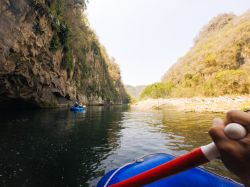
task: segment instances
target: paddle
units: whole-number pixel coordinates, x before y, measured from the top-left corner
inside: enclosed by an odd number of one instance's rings
[[[117,183],[108,187],[139,187],[153,182],[166,177],[173,175],[198,166],[206,163],[219,157],[220,155],[214,143],[210,143],[210,144],[197,148],[192,151],[174,159],[161,165],[154,168],[132,177],[125,180]],[[229,123],[224,129],[225,134],[230,138],[237,140],[243,138],[247,135],[247,131],[242,125],[235,123]]]

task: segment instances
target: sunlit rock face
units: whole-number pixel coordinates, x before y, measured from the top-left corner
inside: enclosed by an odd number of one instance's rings
[[[75,89],[71,79],[67,77],[67,72],[61,70],[60,65],[62,56],[62,52],[59,50],[55,53],[50,52],[49,47],[50,42],[53,32],[46,16],[38,14],[36,11],[32,10],[28,3],[24,0],[13,1],[1,0],[0,31],[0,88],[0,101],[4,103],[11,103],[11,100],[22,100],[35,105],[43,107],[50,106],[55,106],[65,103],[71,99],[75,98]],[[40,27],[41,32],[38,32],[39,29],[34,28],[36,27]]]
[[[65,69],[60,66],[64,55],[63,47],[60,47],[55,51],[50,50],[52,38],[56,31],[53,28],[54,21],[52,16],[43,8],[44,6],[33,5],[32,2],[37,2],[30,0],[1,0],[0,13],[0,101],[2,107],[11,103],[19,103],[41,107],[53,107],[66,106],[76,100],[83,102],[85,104],[93,104],[106,103],[111,101],[104,97],[100,97],[100,93],[94,94],[90,91],[87,93],[78,88],[82,81],[94,85],[99,81],[101,86],[101,80],[110,79],[108,74],[103,78],[99,78],[96,82],[92,81],[93,76],[82,80],[82,73],[76,62],[77,56],[73,56],[72,65],[73,67],[71,71]],[[88,64],[95,62],[95,68],[91,68],[92,74],[105,71],[97,64],[103,63],[93,58],[95,51],[89,51],[85,53]],[[120,99],[111,102],[120,102]]]

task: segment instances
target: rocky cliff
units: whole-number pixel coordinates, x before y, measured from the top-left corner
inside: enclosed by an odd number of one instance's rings
[[[119,103],[127,102],[128,98],[121,80],[119,69],[115,63],[108,56],[105,50],[100,44],[94,33],[89,27],[84,15],[85,1],[63,0],[0,0],[0,96],[0,106],[27,105],[42,107],[53,107],[64,106],[74,101],[78,100],[85,104],[96,104]]]

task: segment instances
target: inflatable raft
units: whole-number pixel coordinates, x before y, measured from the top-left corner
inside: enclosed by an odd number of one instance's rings
[[[167,178],[164,178],[153,183],[147,185],[144,187],[203,187],[207,186],[212,187],[243,187],[243,185],[232,180],[228,178],[223,177],[210,172],[204,169],[197,167],[181,173],[171,176]],[[173,159],[174,158],[172,155],[161,153],[150,155],[131,163],[127,164],[117,169],[113,170],[109,172],[101,179],[97,185],[97,187],[107,187],[136,175],[153,168]]]
[[[72,106],[70,109],[70,111],[75,112],[82,112],[86,109],[82,106]]]

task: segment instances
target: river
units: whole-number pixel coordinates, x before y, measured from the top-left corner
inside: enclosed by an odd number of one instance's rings
[[[0,186],[13,187],[25,186],[32,187],[45,187],[55,186],[66,187],[95,186],[97,182],[104,173],[142,156],[153,153],[163,152],[175,155],[180,155],[189,151],[196,147],[209,143],[211,140],[207,132],[211,124],[211,120],[215,117],[223,117],[223,113],[189,113],[167,110],[144,112],[129,109],[127,106],[112,106],[110,107],[88,107],[84,113],[80,113],[74,114],[66,109],[42,110],[26,110],[0,111]],[[205,166],[205,168],[222,175],[234,178],[234,176],[228,172],[220,162],[216,161]]]

